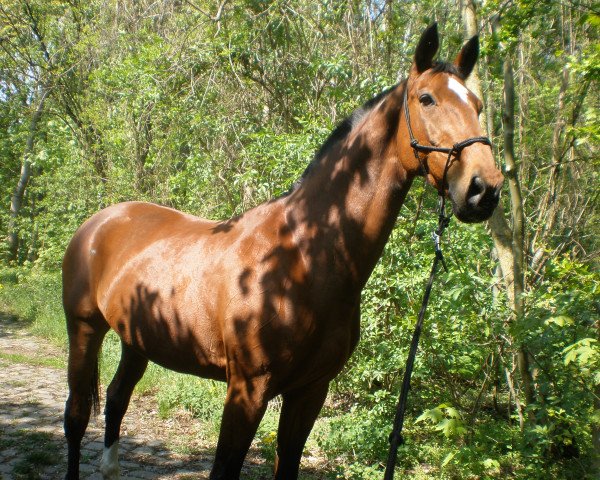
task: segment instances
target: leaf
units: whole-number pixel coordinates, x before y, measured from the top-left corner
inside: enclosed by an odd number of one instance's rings
[[[442,462],[441,467],[444,467],[456,456],[457,452],[452,452],[447,455],[446,456]]]
[[[548,318],[545,322],[546,325],[549,325],[554,324],[558,326],[563,327],[566,325],[573,325],[574,321],[571,317],[562,315],[557,316]]]
[[[488,470],[499,471],[500,467],[500,463],[496,460],[495,459],[487,458],[482,462],[485,469]]]
[[[448,407],[447,406],[446,411],[449,417],[454,418],[458,418],[458,419],[462,418],[458,410],[453,407]]]
[[[596,353],[594,349],[588,346],[585,346],[579,349],[579,359],[580,363],[587,363],[589,359],[591,359]]]
[[[418,423],[428,419],[434,423],[438,423],[442,420],[444,416],[442,410],[438,407],[431,409],[424,412],[415,420],[415,423]]]
[[[585,338],[565,348],[563,352],[565,355],[563,364],[568,365],[572,362],[577,362],[579,365],[589,367],[600,357],[600,352],[597,345],[598,341],[593,338]]]
[[[462,421],[458,419],[454,418],[446,418],[439,422],[435,429],[442,432],[446,438],[449,438],[456,435],[461,435],[465,433],[466,429]]]
[[[577,351],[574,349],[572,350],[571,350],[565,355],[564,360],[564,364],[567,365],[576,360],[577,355]]]

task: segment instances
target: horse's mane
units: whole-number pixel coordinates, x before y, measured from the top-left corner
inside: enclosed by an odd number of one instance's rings
[[[433,73],[447,73],[452,74],[458,77],[463,80],[465,80],[464,76],[459,70],[457,66],[453,63],[449,62],[438,61],[433,64],[432,69]]]
[[[348,137],[350,133],[360,122],[360,120],[393,91],[397,85],[395,85],[386,89],[366,102],[360,107],[355,110],[347,117],[342,120],[331,133],[316,153],[311,161],[304,171],[300,178],[295,182],[291,188],[285,195],[289,194],[298,188],[313,169],[327,153],[331,150],[334,145]]]
[[[331,133],[316,153],[312,160],[306,168],[301,176],[284,195],[288,195],[297,189],[320,161],[330,151],[334,145],[348,137],[350,133],[360,122],[360,120],[393,91],[399,84],[397,84],[388,88],[369,100],[360,107],[355,110],[347,117],[343,119]],[[434,73],[448,73],[456,76],[462,79],[463,77],[456,65],[450,62],[436,61],[431,68]]]

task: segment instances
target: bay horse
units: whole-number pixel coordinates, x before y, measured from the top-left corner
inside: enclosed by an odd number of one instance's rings
[[[79,479],[80,445],[93,407],[98,405],[98,355],[105,334],[112,328],[121,338],[122,353],[118,369],[107,390],[105,446],[100,468],[105,479],[119,479],[118,448],[120,426],[134,388],[150,361],[176,371],[227,382],[227,391],[211,479],[238,479],[246,454],[270,399],[281,394],[282,404],[277,436],[275,479],[297,479],[303,447],[326,398],[330,381],[339,373],[359,341],[361,292],[380,257],[414,178],[420,174],[451,201],[456,218],[464,222],[479,222],[488,218],[497,204],[504,177],[495,165],[489,144],[475,142],[448,155],[426,147],[449,146],[482,135],[478,119],[483,103],[463,84],[475,65],[479,50],[477,36],[466,42],[453,63],[433,61],[439,42],[436,24],[425,30],[418,43],[408,79],[378,95],[340,124],[320,149],[301,178],[288,193],[226,221],[210,221],[158,205],[139,202],[118,203],[95,214],[77,230],[66,251],[63,264],[63,300],[69,338],[68,380],[69,394],[63,419],[68,447],[68,479]]]

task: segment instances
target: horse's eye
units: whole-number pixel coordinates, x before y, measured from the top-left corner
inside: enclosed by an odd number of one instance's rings
[[[433,98],[430,94],[422,94],[419,98],[420,103],[425,106],[430,106],[435,104],[435,102]]]

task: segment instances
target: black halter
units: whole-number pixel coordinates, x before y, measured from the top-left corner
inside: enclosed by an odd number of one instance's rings
[[[419,152],[427,153],[434,152],[438,152],[447,153],[448,155],[444,169],[441,185],[438,189],[439,193],[443,196],[443,189],[446,182],[447,172],[452,160],[452,156],[458,157],[463,149],[475,143],[482,143],[491,146],[490,138],[482,136],[469,138],[453,145],[451,148],[422,145],[417,141],[411,128],[410,115],[408,104],[408,81],[404,93],[404,97],[403,101],[405,118],[410,138],[410,142],[413,152],[421,167],[424,176],[427,177],[428,171],[427,165],[420,156]]]

